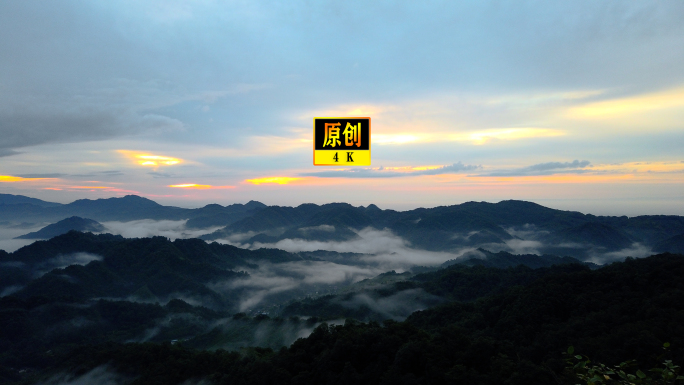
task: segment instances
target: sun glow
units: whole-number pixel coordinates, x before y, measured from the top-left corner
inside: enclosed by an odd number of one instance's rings
[[[0,182],[24,182],[41,180],[48,179],[56,179],[54,178],[26,178],[14,176],[6,175],[0,175]]]
[[[264,177],[266,178],[249,179],[244,182],[255,184],[255,185],[271,183],[274,184],[288,184],[291,182],[302,179],[303,178],[285,177]]]
[[[638,113],[650,111],[684,107],[684,88],[679,88],[672,90],[617,99],[596,102],[569,109],[567,115],[572,118],[611,118],[622,115],[633,115]]]
[[[373,134],[372,137],[372,143],[375,144],[399,144],[397,145],[424,141],[430,141],[428,136],[424,135],[422,137],[417,135],[409,134]]]
[[[202,190],[207,189],[226,189],[235,188],[235,186],[214,186],[210,185],[190,184],[180,184],[176,185],[169,185],[168,187],[176,188],[193,189],[198,189]]]
[[[128,157],[133,159],[139,164],[143,166],[148,166],[157,167],[161,165],[165,165],[170,166],[179,164],[183,162],[182,159],[165,156],[148,154],[146,153],[136,153],[132,151],[124,150],[119,150],[120,153],[122,153]]]
[[[563,131],[543,128],[507,128],[505,129],[494,129],[476,132],[459,134],[453,134],[449,135],[449,139],[457,141],[470,141],[476,145],[482,145],[494,140],[515,140],[527,138],[549,137],[565,135]]]

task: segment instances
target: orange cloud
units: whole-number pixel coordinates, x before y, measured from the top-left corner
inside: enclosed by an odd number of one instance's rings
[[[136,153],[132,151],[124,150],[119,150],[119,152],[134,160],[139,164],[143,166],[149,166],[156,167],[162,165],[167,165],[167,166],[180,164],[184,161],[178,158],[142,153]]]
[[[179,184],[177,185],[169,185],[168,187],[176,188],[195,189],[226,189],[235,188],[235,186],[214,186],[210,185],[190,184]]]
[[[245,180],[245,182],[255,184],[255,185],[271,183],[276,184],[289,184],[290,182],[297,181],[303,178],[287,177],[266,177],[264,178],[260,178]]]
[[[684,173],[684,163],[680,162],[628,162],[630,163],[616,164],[611,164],[594,166],[592,170],[618,173],[646,173],[650,174],[665,173]]]
[[[0,175],[0,182],[23,182],[40,180],[45,179],[55,179],[53,178],[26,178],[13,176],[5,175]]]

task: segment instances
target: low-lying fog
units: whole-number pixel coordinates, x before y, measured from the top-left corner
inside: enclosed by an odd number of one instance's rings
[[[307,298],[316,298],[328,294],[340,294],[329,299],[332,305],[350,309],[368,309],[377,318],[402,320],[412,313],[440,303],[443,299],[418,289],[400,291],[387,296],[376,295],[373,291],[361,290],[359,282],[393,270],[399,274],[419,266],[434,267],[458,258],[484,256],[475,249],[481,247],[493,252],[506,251],[515,254],[542,254],[550,248],[588,250],[586,259],[601,264],[623,259],[628,256],[643,257],[653,254],[649,248],[637,243],[623,250],[602,252],[600,248],[579,244],[548,245],[544,240],[548,233],[531,226],[504,229],[515,238],[499,244],[485,244],[441,252],[416,249],[405,239],[386,229],[365,228],[356,232],[357,236],[349,241],[316,241],[300,239],[285,239],[272,243],[248,242],[256,233],[234,234],[217,242],[253,250],[261,248],[275,248],[319,259],[280,263],[253,261],[252,265],[237,267],[250,275],[244,277],[206,284],[206,288],[236,301],[232,309],[215,309],[231,313],[244,312],[253,316],[266,313],[272,317],[280,314],[288,303]],[[276,319],[260,322],[230,318],[211,322],[200,320],[188,315],[173,315],[129,341],[143,341],[165,339],[165,331],[176,322],[187,322],[204,334],[218,329],[224,337],[214,348],[236,349],[246,346],[264,346],[275,347],[288,345],[298,338],[307,336],[315,325],[302,321],[280,320]],[[102,222],[108,232],[130,238],[163,236],[172,240],[197,237],[214,232],[217,228],[199,230],[185,228],[186,221],[154,220],[139,220],[128,222]],[[68,255],[61,255],[36,265],[28,266],[20,262],[0,264],[0,269],[22,269],[35,279],[53,269],[75,264],[85,265],[102,257],[85,253],[75,253]],[[48,224],[6,223],[0,223],[0,248],[10,252],[29,244],[35,240],[17,240],[13,238],[42,228]],[[113,383],[122,379],[101,368],[78,378],[55,378],[52,383],[76,384],[86,380],[95,379]],[[192,305],[212,307],[212,300],[179,292],[166,295],[154,301],[164,305],[176,297]],[[0,296],[8,295],[21,290],[23,286],[8,283],[0,286]],[[150,302],[148,298],[105,298],[138,302]],[[454,234],[454,237],[468,238],[474,234]],[[335,231],[333,226],[315,230]],[[312,253],[320,250],[337,253]],[[294,314],[305,318],[312,314]]]

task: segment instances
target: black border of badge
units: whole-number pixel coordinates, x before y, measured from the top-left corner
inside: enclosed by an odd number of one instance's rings
[[[336,166],[343,167],[364,166],[368,166],[371,164],[362,164],[356,165],[350,164],[328,163],[321,163],[317,164],[315,154],[317,150],[316,145],[319,138],[316,133],[322,130],[322,128],[317,126],[317,121],[320,122],[319,125],[323,125],[328,120],[339,122],[344,126],[347,122],[363,120],[367,121],[367,136],[366,133],[366,128],[361,127],[361,138],[366,140],[368,148],[349,147],[341,146],[335,149],[325,149],[319,148],[318,151],[336,151],[350,149],[358,151],[368,151],[368,157],[370,162],[371,150],[371,117],[314,117],[313,158],[313,166]],[[367,147],[362,142],[362,147]]]

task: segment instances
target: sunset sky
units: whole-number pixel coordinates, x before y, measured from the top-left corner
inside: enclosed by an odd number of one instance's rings
[[[469,1],[465,2],[373,1],[206,1],[4,1],[0,3],[0,193],[19,194],[56,202],[137,194],[171,206],[199,207],[209,203],[230,204],[257,200],[270,205],[341,202],[402,210],[474,201],[527,200],[555,208],[610,215],[684,214],[684,1]],[[312,166],[313,117],[370,116],[372,120],[372,166],[351,168]]]

